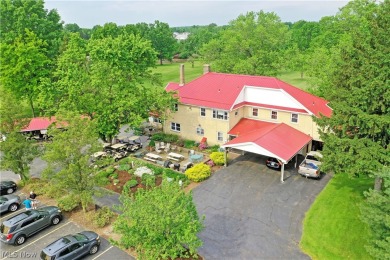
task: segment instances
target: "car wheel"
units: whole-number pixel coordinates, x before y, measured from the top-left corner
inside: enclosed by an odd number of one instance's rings
[[[52,225],[57,225],[60,221],[60,217],[58,216],[57,216],[53,217],[53,219],[51,221]]]
[[[22,235],[18,236],[15,240],[15,245],[21,245],[26,241],[26,237],[25,235]]]
[[[10,205],[8,209],[10,212],[15,212],[19,207],[20,206],[16,203],[14,203]]]
[[[98,245],[94,245],[94,247],[93,245],[89,251],[89,254],[93,255],[93,253],[94,255],[97,251],[98,253],[99,247]]]
[[[8,193],[6,194],[11,194],[15,191],[14,190],[13,188],[8,188],[6,192]]]

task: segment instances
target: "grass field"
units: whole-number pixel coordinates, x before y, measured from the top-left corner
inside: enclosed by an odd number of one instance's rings
[[[175,63],[167,63],[163,65],[158,65],[152,72],[158,73],[162,75],[162,80],[164,88],[168,82],[174,82],[179,83],[179,69],[180,63],[173,62]],[[308,78],[306,77],[301,78],[300,72],[283,72],[277,77],[280,79],[292,85],[305,90],[309,87]],[[187,62],[184,62],[185,66],[185,82],[187,83],[200,76],[203,74],[203,67],[204,63],[201,61],[195,61],[193,69],[191,63]],[[213,70],[212,65],[211,66],[211,70]]]
[[[366,177],[354,178],[352,179],[345,175],[337,174],[331,180],[322,192],[318,196],[305,217],[304,222],[302,239],[300,245],[302,250],[314,259],[372,259],[366,251],[364,247],[370,237],[370,232],[367,226],[359,218],[360,213],[359,206],[364,199],[363,194],[368,188],[373,187],[373,180]]]

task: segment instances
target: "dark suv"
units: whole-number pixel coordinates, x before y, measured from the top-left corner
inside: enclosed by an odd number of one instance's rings
[[[67,260],[67,259],[71,260],[78,259],[87,254],[91,254],[92,255],[98,252],[101,241],[99,235],[94,232],[90,231],[84,231],[82,232],[65,236],[55,241],[42,250],[40,255],[41,259],[46,260],[52,260],[56,259]]]
[[[51,225],[56,225],[62,220],[62,216],[61,211],[58,207],[52,206],[46,206],[48,207],[43,207],[37,210],[30,210],[16,215],[8,219],[1,224],[0,231],[0,241],[10,244],[21,245],[26,241],[27,237],[31,236],[36,233]]]

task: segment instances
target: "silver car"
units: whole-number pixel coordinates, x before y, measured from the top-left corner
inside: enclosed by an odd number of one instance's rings
[[[15,195],[3,195],[5,196],[0,196],[0,214],[4,213],[5,212],[13,212],[19,209],[21,202],[21,200],[19,196]]]
[[[29,210],[18,214],[8,219],[1,224],[0,229],[0,241],[10,244],[20,245],[24,243],[28,237],[42,230],[51,225],[56,225],[62,220],[62,216],[61,211],[58,207],[52,206],[46,206],[48,207],[43,207],[37,210]]]

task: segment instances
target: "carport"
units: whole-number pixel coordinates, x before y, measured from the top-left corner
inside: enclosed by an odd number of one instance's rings
[[[233,139],[221,146],[224,148],[232,148],[239,150],[276,158],[281,162],[281,176],[280,181],[284,183],[284,165],[286,164],[295,156],[307,145],[311,142],[312,138],[296,129],[283,123],[274,123],[243,118],[231,129],[228,133]],[[226,155],[227,150],[225,149],[225,159]]]

